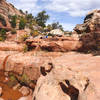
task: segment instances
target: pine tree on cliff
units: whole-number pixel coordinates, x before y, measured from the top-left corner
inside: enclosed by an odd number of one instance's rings
[[[43,27],[47,26],[45,24],[48,19],[49,19],[49,15],[46,14],[46,11],[41,11],[43,12],[39,12],[37,15],[37,17],[35,17],[36,21],[37,22],[39,26]]]

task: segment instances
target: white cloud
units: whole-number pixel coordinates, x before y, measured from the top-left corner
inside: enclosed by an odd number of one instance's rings
[[[63,26],[64,30],[68,31],[72,31],[73,29],[76,25],[77,24],[65,23],[59,23]]]
[[[68,13],[72,16],[82,16],[86,15],[87,12],[94,9],[99,9],[100,7],[100,0],[17,0],[19,1],[15,0],[14,1],[12,0],[7,0],[10,1],[14,2],[16,1],[15,5],[16,7],[25,11],[25,10],[29,10],[28,11],[33,13],[33,14],[41,10],[41,9],[45,9],[57,12],[61,12]],[[38,6],[37,2],[41,2],[40,6],[39,4]],[[44,3],[45,2],[44,6],[42,3]]]
[[[21,9],[24,11],[29,11],[27,12],[35,14],[40,11],[40,7],[37,5],[37,1],[39,0],[17,0],[19,1],[15,0],[14,2],[11,0],[7,0],[10,2],[12,1],[12,2],[15,6],[16,8]]]
[[[100,0],[48,0],[46,1],[50,1],[46,6],[45,8],[51,10],[58,12],[64,12],[68,13],[72,16],[82,16],[86,15],[87,12],[94,9],[99,9],[100,7]]]
[[[33,15],[35,15],[39,12],[44,9],[47,10],[49,10],[53,15],[51,15],[51,20],[53,21],[57,20],[60,21],[56,18],[60,18],[60,16],[54,15],[54,11],[55,12],[62,12],[66,14],[70,14],[68,15],[76,17],[80,16],[84,16],[90,11],[94,9],[99,9],[100,7],[100,0],[6,0],[12,3],[19,9],[21,9],[25,11],[27,10],[29,13],[33,13]],[[70,25],[70,23],[62,23],[62,24],[64,28],[64,29],[68,30],[72,30],[74,28],[75,24],[71,24],[73,23],[72,21]],[[40,4],[40,5],[38,4],[39,2]],[[61,19],[60,22],[62,22]],[[53,14],[52,12],[53,10]],[[48,22],[47,23],[48,25]]]

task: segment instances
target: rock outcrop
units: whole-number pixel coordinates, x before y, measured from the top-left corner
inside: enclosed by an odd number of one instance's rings
[[[82,75],[74,74],[77,72],[75,72],[63,67],[57,67],[59,68],[52,69],[52,70],[49,74],[41,76],[38,81],[35,90],[33,97],[34,99],[32,100],[56,100],[54,99],[59,100],[78,100],[78,96],[81,94],[78,92],[82,92],[85,97],[85,94],[83,92],[87,87],[84,86],[87,84],[88,84],[88,79],[84,77],[80,76]],[[52,92],[53,90],[53,94]]]
[[[19,15],[19,16],[23,15],[20,11],[16,9],[13,5],[9,3],[5,0],[0,0],[0,13],[1,13],[6,16],[11,15]]]
[[[99,100],[100,98],[99,93],[100,95],[100,85],[99,87],[100,77],[99,78],[100,70],[99,63],[100,57],[98,56],[93,56],[89,54],[88,55],[84,54],[77,53],[73,52],[59,54],[57,51],[55,56],[55,54],[53,51],[52,54],[47,53],[42,54],[43,52],[39,52],[41,53],[41,55],[37,53],[38,54],[33,55],[33,51],[32,54],[27,54],[29,53],[24,54],[20,53],[16,54],[16,52],[9,52],[3,53],[3,51],[1,51],[0,54],[0,68],[6,70],[4,71],[8,72],[8,75],[12,75],[15,76],[20,84],[24,83],[24,86],[27,86],[27,88],[31,88],[33,92],[34,89],[35,87],[35,91],[33,93],[33,99],[32,98],[32,96],[24,97],[20,98],[30,98],[30,100],[35,100],[40,100],[40,98],[44,100],[54,100],[52,99],[61,100],[65,99],[70,100]],[[22,90],[23,96],[24,94]],[[55,57],[53,55],[54,53]],[[53,90],[53,94],[52,92]]]
[[[19,51],[20,52],[24,50],[24,44],[18,44],[15,42],[10,42],[6,41],[4,42],[0,42],[0,51]]]
[[[16,76],[16,78],[20,84],[26,84],[24,85],[32,89],[33,91],[35,87],[37,81],[40,76],[41,72],[40,74],[40,66],[44,64],[47,61],[51,59],[50,57],[46,56],[42,57],[44,56],[34,56],[34,53],[33,53],[30,55],[17,52],[10,52],[6,53],[3,51],[1,51],[0,54],[0,70],[2,70],[8,72],[7,76],[11,76],[12,74],[15,78]]]
[[[38,80],[35,89],[33,96],[33,100],[56,100],[77,100],[99,100],[100,98],[99,93],[100,93],[99,89],[100,91],[99,81],[100,83],[99,72],[100,69],[99,64],[99,57],[90,55],[80,54],[71,52],[66,54],[53,60],[53,67],[51,67],[48,71],[48,67],[44,66],[44,70],[42,65],[41,68],[42,66],[41,70],[42,74]],[[98,65],[97,63],[98,61]]]
[[[84,22],[85,23],[77,25],[74,29],[78,34],[82,34],[80,38],[80,41],[84,42],[83,43],[83,45],[80,49],[80,51],[85,51],[86,52],[90,50],[99,50],[100,48],[100,10],[94,10],[94,11],[87,13],[89,14],[85,17]]]
[[[11,28],[11,26],[9,22],[9,15],[17,15],[21,16],[25,14],[22,13],[13,6],[13,5],[9,3],[8,4],[6,0],[0,0],[0,15],[3,16],[4,19],[6,23],[5,27],[1,22],[0,20],[0,28],[5,28],[3,29],[10,30]]]
[[[80,43],[77,39],[70,37],[52,37],[54,38],[50,37],[52,38],[40,39],[30,39],[26,40],[26,45],[28,46],[29,50],[36,49],[34,50],[39,50],[40,49],[46,51],[44,50],[48,51],[55,52],[60,52],[73,51],[77,51],[81,46],[81,41]]]

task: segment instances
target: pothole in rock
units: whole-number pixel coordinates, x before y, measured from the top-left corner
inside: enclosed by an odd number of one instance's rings
[[[60,84],[60,86],[63,92],[70,96],[71,100],[78,100],[78,96],[79,96],[79,90],[76,88],[74,86],[70,85],[69,81],[68,80],[65,80],[66,83],[66,85],[62,82],[59,83]],[[67,85],[67,86],[66,86]]]

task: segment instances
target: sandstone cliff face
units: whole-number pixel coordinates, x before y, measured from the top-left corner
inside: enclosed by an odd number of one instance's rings
[[[9,30],[10,28],[11,30],[11,26],[10,25],[8,16],[11,15],[17,15],[21,16],[24,15],[11,4],[6,2],[8,1],[4,0],[0,0],[0,13],[4,18],[6,22],[7,25],[5,27],[0,21],[0,28],[4,28]]]
[[[92,32],[96,30],[95,28],[100,24],[100,10],[94,10],[90,12],[89,12],[86,16],[84,20],[84,23],[82,24],[78,24],[74,29],[78,34],[82,34],[82,32],[83,32],[87,33]]]
[[[74,29],[74,31],[78,33],[78,34],[82,34],[81,38],[80,36],[80,41],[84,42],[83,43],[83,45],[81,49],[79,50],[82,51],[95,50],[99,50],[100,48],[100,10],[95,10],[93,11],[88,13],[84,20],[84,23],[82,24],[77,25]]]
[[[20,11],[16,9],[13,5],[9,3],[5,0],[0,0],[0,13],[1,13],[6,16],[11,15],[16,15],[14,14],[19,15],[21,15],[19,16],[23,15]]]

